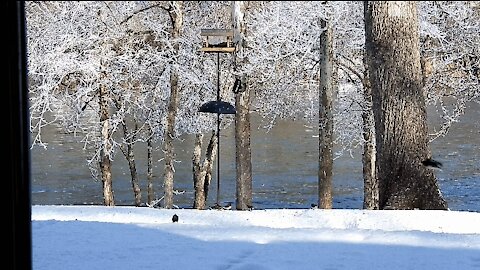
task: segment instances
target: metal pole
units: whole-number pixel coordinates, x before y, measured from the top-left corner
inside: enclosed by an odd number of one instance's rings
[[[216,205],[219,206],[220,186],[220,113],[217,113],[217,188]],[[217,52],[217,101],[220,101],[220,54],[221,53]]]

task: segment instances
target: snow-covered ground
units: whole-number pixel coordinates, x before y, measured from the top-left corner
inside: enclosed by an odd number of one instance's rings
[[[461,270],[480,269],[480,212],[414,210],[410,211],[393,211],[294,209],[276,209],[245,211],[221,210],[161,209],[118,206],[114,207],[96,206],[44,206],[34,205],[32,209],[32,246],[34,270],[79,269],[241,269],[381,269],[432,269],[436,270],[447,269]],[[179,218],[178,222],[171,222],[175,213]]]

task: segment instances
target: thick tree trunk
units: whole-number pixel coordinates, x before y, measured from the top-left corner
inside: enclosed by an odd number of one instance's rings
[[[364,185],[364,193],[363,208],[371,210],[379,209],[379,200],[378,181],[376,177],[375,162],[376,155],[375,138],[374,116],[372,108],[372,92],[368,77],[368,69],[364,60],[365,68],[365,73],[363,78],[364,100],[365,107],[363,108],[362,117],[363,132],[364,144],[362,160]]]
[[[365,10],[366,48],[369,77],[372,88],[377,154],[376,165],[379,184],[379,209],[447,209],[447,204],[441,195],[436,178],[431,169],[422,165],[422,161],[431,157],[428,146],[425,98],[422,91],[422,77],[420,63],[417,3],[397,1],[393,2],[379,1],[367,1]]]
[[[247,210],[252,208],[252,175],[251,152],[251,145],[250,140],[251,136],[250,117],[251,94],[247,84],[246,76],[236,75],[235,79],[240,82],[240,87],[236,90],[235,103],[236,108],[235,123],[236,160],[236,210]],[[243,50],[243,44],[245,33],[245,26],[244,19],[245,5],[244,1],[232,1],[232,19],[235,36],[234,40],[236,43],[236,52],[234,58],[236,70],[241,65],[243,60],[237,57]]]
[[[247,210],[252,208],[252,176],[251,153],[250,136],[251,138],[250,117],[249,109],[250,105],[250,90],[243,92],[236,95],[236,115],[235,119],[236,123],[235,128],[236,154],[236,210]],[[245,86],[245,83],[241,83]]]
[[[108,91],[106,85],[100,85],[99,94],[99,103],[101,131],[101,139],[102,141],[100,153],[100,171],[102,180],[103,188],[104,206],[114,206],[114,200],[112,180],[111,163],[110,155],[112,149],[110,129],[110,118],[108,102]]]
[[[213,162],[217,153],[217,146],[216,148],[217,140],[217,136],[215,130],[211,136],[209,144],[206,150],[205,159],[202,165],[200,162],[201,157],[203,134],[197,134],[196,137],[192,160],[193,166],[193,171],[195,195],[193,208],[198,209],[205,209],[208,196],[209,187],[212,179]]]
[[[333,156],[332,152],[333,144],[333,115],[332,111],[333,93],[332,79],[333,71],[333,67],[332,32],[331,28],[325,20],[321,21],[322,28],[325,28],[320,37],[321,58],[320,59],[320,84],[319,99],[320,103],[319,110],[319,159],[318,182],[318,207],[322,209],[332,209],[332,188],[333,166]]]
[[[131,180],[132,188],[134,195],[135,202],[135,206],[141,206],[141,190],[139,184],[138,175],[136,169],[135,158],[133,149],[134,147],[135,136],[129,133],[126,123],[122,123],[123,128],[124,136],[126,143],[126,150],[124,153],[128,163],[131,176]],[[135,124],[134,134],[137,130],[137,124]]]
[[[165,168],[164,166],[164,208],[172,208],[173,206],[174,171],[174,167],[173,163],[175,157],[173,143],[175,135],[174,134],[176,114],[179,100],[178,85],[178,71],[175,65],[171,65],[170,84],[171,90],[167,118],[167,124],[164,140]],[[170,6],[169,13],[173,27],[172,32],[172,39],[175,40],[180,36],[181,29],[183,22],[182,9],[183,11],[183,5],[182,1],[173,1]],[[179,45],[177,41],[175,41],[174,48],[175,54],[178,55]]]

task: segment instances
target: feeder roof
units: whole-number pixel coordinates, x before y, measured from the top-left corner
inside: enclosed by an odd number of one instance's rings
[[[215,113],[222,114],[234,114],[237,112],[236,111],[235,107],[231,104],[227,102],[221,101],[210,101],[206,103],[205,103],[200,107],[199,112]]]

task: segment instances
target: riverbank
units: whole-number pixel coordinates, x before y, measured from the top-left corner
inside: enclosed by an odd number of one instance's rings
[[[450,269],[474,270],[480,266],[480,213],[457,211],[408,210],[396,211],[293,209],[276,209],[245,211],[221,210],[161,209],[131,207],[79,206],[47,206],[33,205],[32,213],[33,268],[37,270],[76,269],[292,269]],[[178,222],[171,222],[174,214],[178,215]]]

